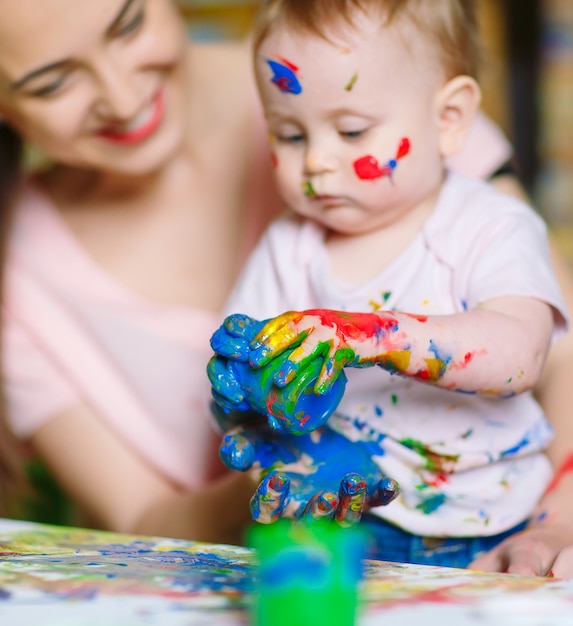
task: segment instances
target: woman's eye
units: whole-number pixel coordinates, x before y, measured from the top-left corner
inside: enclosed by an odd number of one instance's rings
[[[31,95],[35,97],[46,97],[54,94],[58,91],[64,86],[67,76],[67,74],[64,74],[52,82],[47,84],[32,91]]]
[[[121,37],[129,34],[135,31],[143,24],[145,16],[144,10],[142,8],[133,18],[117,28],[115,35]]]

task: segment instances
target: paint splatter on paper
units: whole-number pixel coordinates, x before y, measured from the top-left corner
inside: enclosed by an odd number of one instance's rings
[[[206,626],[246,626],[249,622],[249,596],[257,560],[254,552],[246,548],[188,542],[179,540],[131,536],[86,530],[28,524],[0,520],[0,612],[2,624],[108,626]],[[501,606],[512,619],[539,617],[540,622],[549,619],[556,626],[568,624],[573,610],[573,581],[513,576],[436,567],[393,564],[376,561],[364,561],[365,580],[359,592],[363,603],[358,623],[362,626],[390,621],[404,624],[433,623],[454,623],[458,626],[473,626],[478,615],[483,623],[498,615]]]

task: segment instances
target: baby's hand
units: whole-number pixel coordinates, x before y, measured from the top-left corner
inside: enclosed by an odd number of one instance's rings
[[[361,517],[364,509],[388,504],[398,495],[398,486],[395,481],[383,475],[372,459],[372,449],[359,442],[353,443],[326,426],[308,435],[295,436],[273,431],[262,421],[254,421],[249,425],[240,426],[227,433],[221,445],[220,454],[227,467],[241,471],[250,470],[263,477],[251,502],[253,519],[262,523],[271,523],[281,517],[304,519],[334,519],[344,525],[355,524]]]
[[[215,354],[208,363],[207,374],[212,386],[212,394],[217,406],[224,410],[222,414],[215,406],[213,412],[223,430],[227,430],[227,420],[224,414],[234,411],[247,411],[252,408],[247,399],[232,364],[233,361],[245,363],[249,360],[250,351],[250,345],[259,330],[263,327],[264,323],[242,314],[236,314],[227,317],[219,328],[212,336],[210,342]]]
[[[259,331],[251,344],[250,364],[254,367],[262,367],[289,348],[295,348],[285,361],[274,379],[275,385],[282,387],[294,380],[310,360],[317,359],[322,360],[322,367],[315,388],[316,393],[322,394],[328,391],[344,367],[363,367],[375,364],[380,352],[391,347],[387,339],[397,329],[398,325],[394,315],[388,312],[370,313],[351,313],[320,309],[297,312],[287,312],[267,322]]]
[[[243,314],[234,314],[225,318],[223,323],[212,336],[210,342],[213,351],[218,355],[241,362],[248,362],[251,351],[250,345],[258,333],[263,328],[267,321],[259,321],[253,318]]]
[[[326,423],[342,398],[347,378],[343,374],[338,376],[331,386],[321,394],[315,393],[315,385],[322,366],[322,359],[306,359],[304,368],[299,369],[299,375],[288,384],[279,386],[274,382],[280,374],[284,362],[288,362],[290,351],[283,352],[264,366],[254,367],[250,364],[251,346],[256,334],[265,324],[243,315],[235,315],[227,318],[211,339],[211,345],[217,354],[209,361],[207,371],[212,387],[213,398],[224,414],[233,412],[253,410],[267,416],[270,425],[275,429],[294,434],[302,434],[310,432]]]

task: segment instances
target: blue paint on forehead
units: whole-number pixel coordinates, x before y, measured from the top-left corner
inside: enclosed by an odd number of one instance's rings
[[[273,73],[271,80],[282,92],[297,95],[302,92],[302,87],[295,72],[287,66],[279,62],[268,59],[267,62]]]

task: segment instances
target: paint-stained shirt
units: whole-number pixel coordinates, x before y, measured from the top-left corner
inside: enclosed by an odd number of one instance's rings
[[[320,308],[354,311],[394,310],[423,315],[459,314],[491,299],[504,296],[529,296],[550,304],[554,312],[556,336],[568,326],[565,306],[550,264],[545,224],[530,207],[516,199],[503,195],[487,184],[450,172],[431,216],[407,249],[377,276],[360,285],[341,282],[331,275],[325,242],[325,230],[315,223],[284,215],[271,225],[251,257],[226,309],[264,320],[287,311]],[[431,386],[374,367],[365,369],[345,369],[348,379],[345,395],[328,425],[351,440],[368,441],[380,470],[400,482],[401,496],[389,506],[375,509],[374,513],[413,533],[430,536],[480,536],[501,533],[528,518],[551,479],[551,466],[543,451],[551,439],[553,430],[530,392],[507,398],[464,394]]]

